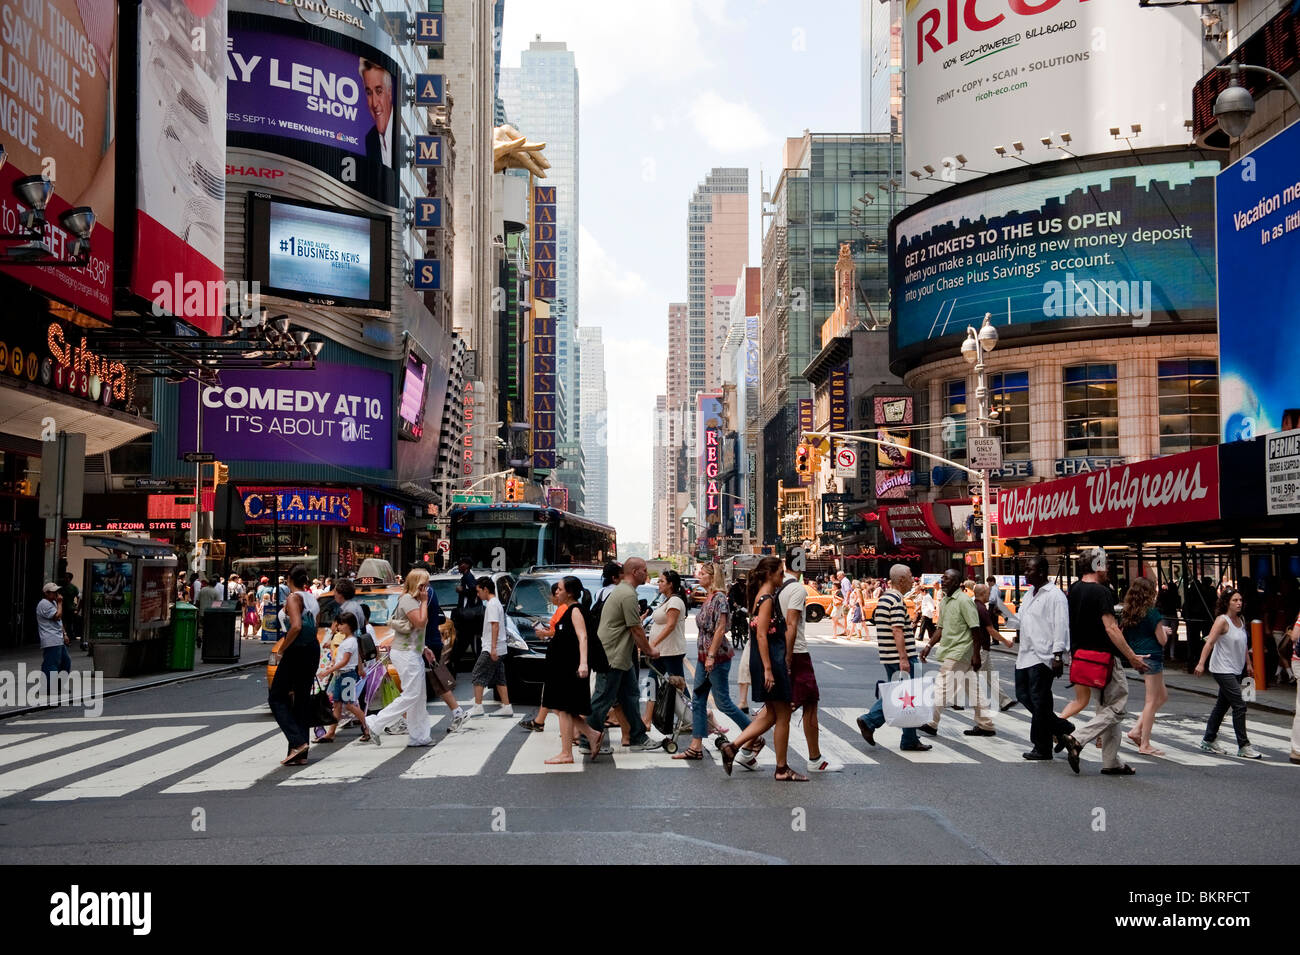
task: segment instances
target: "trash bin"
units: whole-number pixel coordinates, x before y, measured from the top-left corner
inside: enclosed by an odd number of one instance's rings
[[[235,662],[239,660],[242,642],[239,635],[240,617],[240,609],[237,601],[225,601],[212,604],[203,614],[203,633],[202,662]]]
[[[177,602],[172,609],[171,638],[168,646],[166,669],[176,671],[194,669],[197,626],[197,606],[186,602]]]

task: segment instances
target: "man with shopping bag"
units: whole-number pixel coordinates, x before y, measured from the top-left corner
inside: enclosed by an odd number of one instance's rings
[[[955,569],[949,569],[942,575],[941,586],[944,596],[940,603],[938,631],[938,657],[942,662],[936,682],[936,698],[931,721],[921,726],[921,730],[936,737],[942,709],[954,703],[955,691],[959,683],[965,688],[974,688],[975,726],[963,732],[968,736],[995,736],[995,731],[988,707],[988,701],[983,699],[977,677],[979,658],[974,639],[980,628],[979,616],[972,598],[959,589],[963,578]],[[930,644],[921,653],[920,659],[924,663],[935,644]]]
[[[919,671],[914,634],[907,613],[904,596],[913,586],[911,570],[905,564],[894,564],[890,570],[890,586],[880,598],[873,616],[881,662],[886,670],[886,683],[878,687],[878,698],[870,711],[857,718],[857,724],[867,744],[876,745],[873,732],[885,723],[884,700],[888,695],[892,702],[899,702],[902,708],[916,710],[925,699],[925,694],[916,690],[920,680],[911,681],[911,677]],[[902,731],[901,749],[905,751],[926,751],[933,747],[920,741],[915,726],[905,726]],[[900,694],[890,685],[899,672],[912,684]]]

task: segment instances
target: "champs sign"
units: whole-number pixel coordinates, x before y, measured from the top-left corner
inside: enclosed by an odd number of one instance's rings
[[[1220,516],[1218,447],[1208,447],[1162,458],[1129,464],[1032,486],[1004,489],[999,502],[999,537],[1010,539],[1217,520]]]

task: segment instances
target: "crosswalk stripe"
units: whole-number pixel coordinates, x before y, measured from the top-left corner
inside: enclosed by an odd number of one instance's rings
[[[285,738],[279,732],[230,757],[163,790],[163,794],[181,794],[248,789],[263,778],[280,769],[278,761],[284,758],[288,748]]]
[[[1013,709],[994,716],[995,731],[1001,736],[1011,736],[1022,742],[1027,749],[1032,745],[1029,736],[1030,716]],[[1100,762],[1102,751],[1090,742],[1083,750],[1081,759],[1088,762]],[[1135,755],[1131,750],[1126,752],[1122,750],[1121,757],[1123,761],[1140,765],[1150,763],[1152,758]],[[974,741],[978,740],[986,744],[994,743],[998,737],[963,737],[961,743],[977,748]],[[957,720],[974,726],[973,717],[967,716],[965,712],[946,713],[946,718]],[[1019,761],[1026,762],[1019,752],[1014,752],[1013,757],[1002,760],[1009,762]],[[1075,721],[1078,726],[1082,725],[1076,716]]]
[[[715,710],[715,718],[720,725],[728,730],[727,739],[732,740],[737,738],[741,731],[738,725],[722,712]],[[770,745],[765,745],[758,755],[757,765],[767,769],[775,770],[776,760]],[[721,765],[722,759],[721,754],[713,744],[706,740],[704,748],[717,764]],[[736,772],[742,772],[738,767]]]
[[[561,745],[557,724],[559,719],[553,714],[548,720],[548,729],[543,732],[528,732],[528,737],[520,748],[507,772],[509,775],[553,773],[571,773],[584,771],[585,755],[574,746],[572,750],[575,762],[571,764],[546,765],[544,761],[560,753]]]
[[[247,716],[259,714],[265,715],[269,721],[271,716],[269,708],[264,702],[245,709],[189,712],[133,714],[112,716],[52,718],[36,717],[14,721],[11,725],[20,726],[39,726],[47,724],[81,724],[105,722],[127,722],[173,720],[188,720],[230,716]]]
[[[934,740],[923,736],[922,741],[934,747],[928,752],[903,751],[898,748],[901,742],[901,729],[885,725],[875,731],[877,747],[892,755],[896,755],[910,762],[932,764],[973,764],[977,761]],[[856,720],[862,711],[854,708],[836,707],[827,707],[824,712],[848,726],[856,726]]]
[[[235,724],[223,727],[214,732],[129,764],[86,779],[76,781],[58,790],[39,797],[35,801],[63,801],[81,798],[100,798],[121,796],[181,772],[188,768],[273,731],[277,727],[258,722]]]
[[[26,767],[12,770],[0,776],[0,797],[8,797],[43,784],[141,751],[202,729],[197,725],[149,728],[125,737],[120,737]]]
[[[285,786],[299,786],[358,782],[372,773],[388,761],[407,751],[407,734],[385,736],[380,732],[381,746],[361,742],[358,738],[342,745],[338,742],[323,745],[312,744],[309,756],[311,760],[307,768],[301,769],[279,784]],[[442,732],[438,727],[433,726],[434,733]]]
[[[456,733],[448,734],[400,776],[404,779],[418,779],[442,777],[463,777],[477,775],[484,767],[500,743],[518,726],[512,719],[483,716],[467,720]]]
[[[13,733],[0,736],[0,747],[11,745],[20,742],[36,738],[43,734],[34,731],[30,733]]]
[[[623,747],[621,730],[617,728],[609,728],[609,737],[613,752],[613,760],[616,770],[638,770],[662,768],[673,768],[688,769],[686,760],[673,760],[669,754],[661,748],[652,750],[643,750],[636,746]],[[679,747],[684,748],[689,744],[689,737],[683,736],[678,738]]]
[[[845,741],[829,729],[825,722],[819,720],[818,729],[818,740],[821,756],[832,761],[840,762],[846,767],[858,765],[873,765],[877,762],[849,742]],[[800,718],[792,719],[789,747],[799,754],[805,761],[809,755],[806,738]],[[861,741],[861,746],[866,747],[865,741]]]
[[[38,738],[0,749],[0,767],[38,757],[48,755],[59,750],[81,745],[112,734],[116,730],[104,729],[65,733],[54,735],[38,735]]]

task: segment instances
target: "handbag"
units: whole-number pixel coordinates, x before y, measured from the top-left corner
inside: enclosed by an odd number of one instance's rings
[[[910,678],[879,683],[877,687],[885,720],[891,726],[902,728],[916,728],[929,722],[932,715],[934,702],[934,674],[921,674],[922,665],[918,662],[915,674]]]
[[[424,663],[427,695],[428,699],[436,699],[453,690],[456,685],[456,678],[441,660],[431,663],[426,659]]]
[[[406,611],[402,608],[399,602],[389,619],[388,624],[392,631],[397,634],[405,636],[410,634],[414,628],[406,615]]]
[[[1069,679],[1072,684],[1100,689],[1105,687],[1112,674],[1113,655],[1108,652],[1081,649],[1072,651]]]
[[[333,703],[328,694],[321,686],[320,681],[315,680],[316,692],[311,693],[310,702],[310,711],[312,718],[311,727],[321,727],[336,724],[338,720],[333,711]]]

